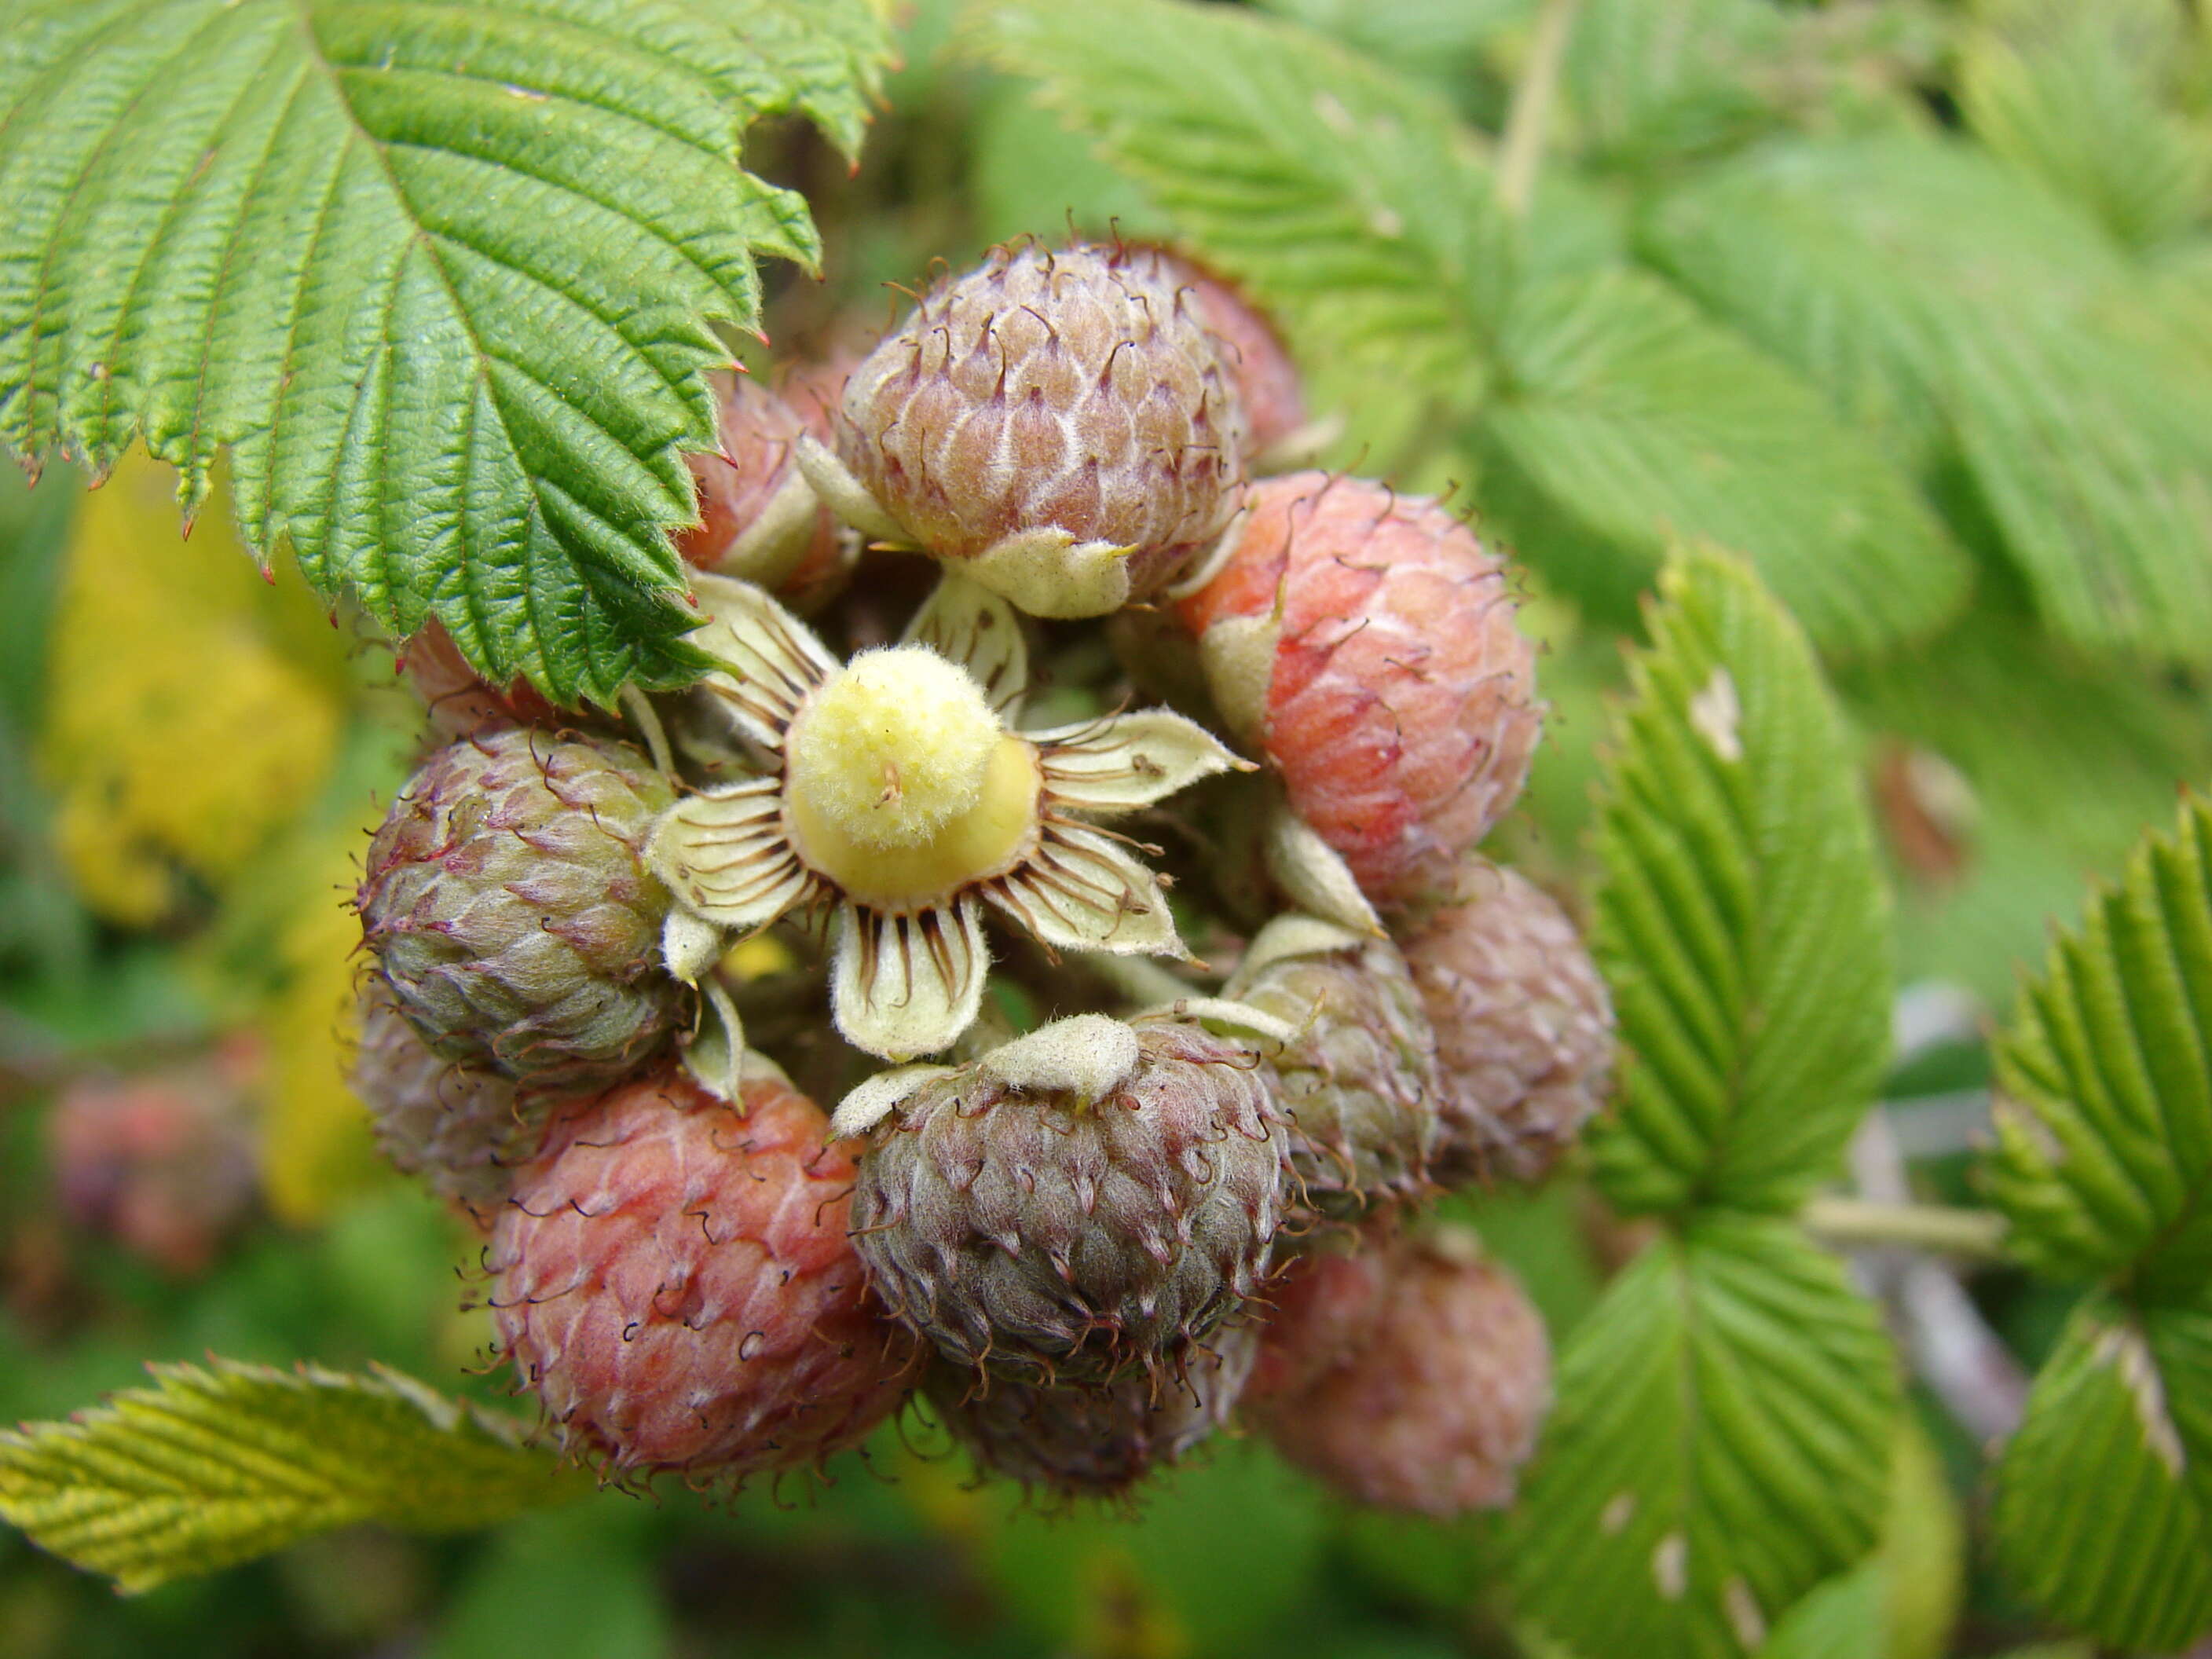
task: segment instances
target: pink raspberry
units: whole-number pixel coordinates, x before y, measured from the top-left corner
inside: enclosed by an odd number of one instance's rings
[[[1405,957],[1431,1019],[1438,1053],[1443,1138],[1431,1169],[1439,1182],[1455,1186],[1500,1174],[1524,1182],[1540,1179],[1601,1103],[1611,1081],[1614,1022],[1607,989],[1571,919],[1547,895],[1513,871],[1479,861],[1470,865],[1462,897],[1430,915],[1403,939]]]
[[[1252,1407],[1253,1413],[1281,1454],[1358,1502],[1439,1517],[1510,1504],[1550,1402],[1550,1358],[1542,1318],[1508,1272],[1482,1257],[1472,1234],[1461,1228],[1399,1243],[1380,1265],[1381,1296],[1367,1328],[1307,1386],[1268,1395]]]
[[[542,1153],[521,1170],[488,1250],[499,1330],[522,1385],[535,1391],[568,1450],[618,1479],[674,1469],[695,1483],[719,1484],[814,1462],[862,1439],[903,1399],[917,1364],[915,1345],[872,1304],[846,1231],[854,1165],[843,1147],[826,1142],[823,1114],[781,1080],[748,1079],[740,1114],[672,1071],[621,1086],[557,1122]]]
[[[1382,484],[1304,471],[1261,483],[1252,491],[1253,510],[1224,568],[1179,607],[1186,625],[1202,639],[1225,623],[1268,617],[1280,601],[1282,619],[1250,734],[1280,772],[1294,809],[1346,860],[1365,893],[1381,902],[1409,902],[1449,885],[1460,860],[1513,805],[1524,785],[1541,727],[1532,645],[1516,629],[1506,563],[1434,500],[1400,496]]]
[[[826,441],[830,433],[825,389],[812,377],[786,386],[789,397],[772,391],[747,375],[729,376],[720,402],[720,453],[687,457],[697,488],[701,524],[676,534],[677,551],[696,568],[749,580],[792,599],[828,599],[859,552],[859,538],[818,501],[793,461],[795,442],[803,433]]]
[[[494,687],[478,676],[442,623],[430,616],[400,649],[396,666],[426,705],[431,732],[441,741],[452,741],[490,726],[514,724],[554,727],[580,724],[579,718],[561,709],[520,677],[503,688]]]
[[[1320,1249],[1291,1261],[1267,1288],[1270,1304],[1245,1398],[1252,1404],[1278,1395],[1304,1392],[1353,1351],[1379,1319],[1393,1233],[1387,1225],[1382,1230],[1364,1229],[1350,1248]]]

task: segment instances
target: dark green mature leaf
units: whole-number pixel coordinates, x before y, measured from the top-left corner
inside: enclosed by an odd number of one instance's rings
[[[520,1426],[391,1371],[358,1376],[307,1368],[293,1373],[217,1360],[211,1366],[155,1366],[155,1387],[125,1392],[64,1423],[42,1423],[0,1435],[0,1516],[44,1547],[134,1592],[251,1559],[320,1531],[368,1520],[424,1531],[475,1528],[590,1490],[589,1478],[520,1443]]]
[[[1962,457],[2044,614],[2062,631],[2091,647],[2129,647],[2193,661],[2212,657],[2212,389],[2192,359],[2158,349],[2126,314],[2157,304],[2108,240],[2077,212],[1990,159],[1954,143],[1894,141],[1775,148],[1709,173],[1666,199],[1640,232],[1643,250],[1705,303],[1825,386],[1851,412],[1894,418],[1919,459],[1954,447]]]
[[[712,324],[751,325],[757,310],[757,252],[811,263],[817,246],[803,202],[736,166],[739,133],[758,114],[796,107],[850,143],[888,48],[865,0],[525,0],[491,8],[456,0],[40,0],[12,19],[0,94],[0,437],[33,463],[58,446],[106,469],[135,437],[182,469],[187,509],[198,506],[219,447],[233,447],[240,520],[264,557],[286,540],[319,589],[353,592],[383,626],[404,635],[434,611],[477,665],[500,679],[521,672],[562,697],[610,700],[624,679],[677,684],[695,674],[679,636],[695,623],[666,532],[695,513],[684,452],[714,447],[714,406],[702,372],[728,360]]]
[[[2123,1279],[2135,1296],[2158,1300],[2195,1296],[2212,1271],[2212,804],[2194,798],[2185,803],[2176,832],[2147,837],[2115,889],[2094,895],[2080,929],[2056,941],[2043,976],[2026,985],[2014,1022],[1997,1045],[2000,1146],[1989,1170],[1994,1196],[2013,1221],[2014,1249],[2040,1268],[2063,1275]]]
[[[1619,1109],[1592,1137],[1597,1177],[1613,1201],[1631,1210],[1684,1210],[1701,1204],[1784,1210],[1830,1171],[1879,1079],[1887,1047],[1891,981],[1884,901],[1842,720],[1796,625],[1740,563],[1702,552],[1668,567],[1650,621],[1653,645],[1632,662],[1632,697],[1614,734],[1602,786],[1597,844],[1602,871],[1591,945],[1613,990],[1626,1054]]]
[[[2212,1315],[2199,1296],[2198,1306],[2129,1311],[2100,1297],[2079,1309],[2031,1393],[2025,1420],[2007,1447],[1998,1470],[1994,1520],[1998,1557],[2037,1605],[2051,1617],[2130,1652],[2181,1650],[2212,1626]]]
[[[1042,99],[1096,138],[1106,160],[1143,185],[1196,251],[1283,317],[1302,345],[1382,349],[1394,375],[1450,401],[1465,402],[1480,386],[1480,345],[1494,320],[1504,280],[1504,228],[1475,139],[1431,93],[1310,29],[1231,9],[1162,0],[1124,0],[1112,6],[1069,5],[1056,0],[1005,0],[977,9],[971,36],[975,49],[1003,68],[1039,80]]]
[[[1656,1243],[1619,1279],[1560,1358],[1557,1407],[1524,1495],[1511,1567],[1523,1612],[1577,1653],[1649,1655],[1654,1659],[1731,1659],[1756,1651],[1800,1596],[1871,1549],[1882,1511],[1897,1397],[1892,1357],[1874,1310],[1847,1286],[1841,1268],[1782,1220],[1695,1217],[1682,1237]]]
[[[1478,424],[1479,498],[1535,568],[1578,597],[1618,602],[1643,586],[1674,540],[1712,540],[1747,557],[1821,646],[1844,651],[1875,649],[1937,628],[1965,599],[1969,566],[1899,471],[1868,441],[1841,423],[1820,394],[1786,368],[1709,322],[1656,279],[1633,270],[1611,270],[1540,283],[1518,296],[1503,334],[1501,383]]]

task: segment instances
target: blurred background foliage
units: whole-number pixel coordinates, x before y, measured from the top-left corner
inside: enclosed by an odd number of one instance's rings
[[[764,130],[751,164],[807,194],[823,232],[826,282],[779,276],[769,325],[776,355],[825,351],[887,321],[934,259],[961,267],[996,239],[1079,228],[1186,236],[1280,307],[1320,407],[1345,418],[1328,461],[1460,498],[1523,553],[1553,718],[1530,799],[1500,850],[1549,881],[1583,885],[1595,758],[1640,588],[1675,536],[1749,542],[1832,659],[1893,876],[1905,1010],[1942,1012],[1886,1091],[1917,1193],[1967,1202],[1968,1144],[1987,1109],[1983,1031],[2049,932],[2212,757],[2212,20],[2179,0],[1586,0],[1568,40],[1551,144],[1528,201],[1516,302],[1495,301],[1481,211],[1452,218],[1452,179],[1396,179],[1425,217],[1408,228],[1383,188],[1352,229],[1243,213],[1296,169],[1262,149],[1234,177],[1239,64],[1176,41],[1201,20],[1156,3],[1068,9],[1056,38],[922,0],[859,170],[796,123]],[[462,1313],[474,1244],[434,1204],[380,1166],[342,1077],[356,926],[343,907],[362,836],[407,767],[417,716],[384,648],[289,577],[264,582],[215,500],[179,549],[167,473],[134,461],[89,494],[58,467],[36,490],[0,493],[0,1420],[58,1415],[137,1380],[147,1357],[389,1364],[495,1402],[481,1314]],[[908,1427],[832,1472],[710,1511],[687,1498],[584,1503],[459,1541],[346,1532],[228,1574],[127,1601],[0,1531],[0,1655],[405,1655],[602,1659],[733,1653],[1155,1656],[1319,1653],[1374,1659],[1536,1652],[1497,1589],[1495,1523],[1437,1527],[1353,1514],[1246,1440],[1174,1474],[1135,1515],[1038,1516]],[[1770,1655],[1997,1653],[2043,1633],[1966,1540],[1984,1499],[1973,1437],[1924,1396],[1898,1453],[1885,1546],[1771,1634]],[[1494,154],[1539,21],[1537,0],[1267,0],[1286,51]],[[1462,1206],[1565,1335],[1631,1242],[1577,1182]],[[1089,30],[1220,103],[1218,131],[1183,131],[1113,76],[1049,61]],[[2024,1364],[2050,1351],[2071,1294],[2001,1270],[1972,1280],[1976,1304]],[[1321,91],[1280,114],[1285,152],[1347,116]],[[1419,281],[1419,258],[1449,257],[1463,292]]]

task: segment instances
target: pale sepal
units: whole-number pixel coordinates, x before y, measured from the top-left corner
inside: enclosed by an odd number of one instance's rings
[[[845,1095],[832,1115],[830,1129],[831,1139],[842,1139],[867,1133],[921,1087],[937,1078],[950,1075],[955,1068],[928,1063],[914,1063],[898,1066],[869,1078]]]
[[[713,569],[715,575],[751,583],[770,592],[780,586],[799,565],[816,536],[822,502],[803,473],[794,467],[757,516],[733,541]]]
[[[1370,937],[1383,937],[1385,933],[1378,916],[1340,854],[1285,803],[1279,800],[1269,813],[1262,853],[1270,876],[1293,902],[1310,914]]]
[[[981,924],[981,906],[973,894],[963,894],[954,905],[896,915],[865,909],[848,901],[839,908],[832,976],[834,1018],[840,1031],[854,1047],[882,1058],[902,1061],[947,1048],[977,1016],[989,960]]]
[[[1194,556],[1176,578],[1156,596],[1160,602],[1173,603],[1194,595],[1208,585],[1230,562],[1243,538],[1252,511],[1249,498],[1234,514],[1221,534]]]
[[[793,456],[798,469],[823,505],[827,505],[835,515],[875,541],[897,545],[911,545],[911,538],[832,451],[810,434],[801,434],[796,441]]]
[[[1280,613],[1271,612],[1219,620],[1208,628],[1198,644],[1200,664],[1215,705],[1224,722],[1240,741],[1256,748],[1263,732],[1282,625]]]
[[[679,1058],[687,1073],[700,1088],[716,1099],[742,1109],[740,1086],[745,1050],[742,1019],[727,992],[712,973],[705,974],[698,981],[701,997],[697,1022],[679,1046]]]
[[[1148,805],[1204,778],[1229,770],[1255,770],[1194,720],[1168,711],[1155,709],[1027,734],[1037,748],[1040,775],[1055,807],[1090,812],[1120,812]]]
[[[1142,1051],[1133,1030],[1123,1022],[1101,1014],[1085,1014],[1054,1020],[997,1048],[976,1062],[979,1070],[1018,1092],[1069,1094],[1085,1105],[1096,1105],[1134,1076],[1142,1061]]]
[[[696,594],[708,619],[687,636],[688,642],[716,659],[724,667],[704,677],[701,684],[714,695],[732,720],[748,738],[780,751],[785,730],[806,694],[840,668],[837,660],[805,624],[754,583],[702,574],[693,578]]]
[[[812,896],[818,884],[792,849],[782,823],[780,778],[757,778],[689,796],[662,815],[648,839],[644,855],[647,868],[668,887],[682,909],[731,933],[745,933],[764,927]]]
[[[1029,685],[1028,646],[1018,612],[1005,598],[947,568],[927,600],[915,614],[902,635],[902,644],[926,646],[963,667],[982,688],[987,702],[1009,726],[1018,722]]]
[[[1344,434],[1347,422],[1342,411],[1334,411],[1302,424],[1249,459],[1249,468],[1255,478],[1311,467],[1323,451]]]
[[[1313,915],[1295,912],[1274,917],[1249,942],[1237,968],[1223,988],[1224,997],[1239,999],[1265,969],[1284,961],[1358,950],[1368,936]]]
[[[721,956],[726,935],[724,929],[678,905],[672,908],[663,925],[661,946],[665,966],[672,976],[685,983],[696,983]]]
[[[1043,944],[1056,950],[1187,957],[1163,888],[1157,878],[1114,838],[1068,823],[1049,823],[1029,860],[984,888],[986,895]]]
[[[1000,593],[1028,614],[1048,618],[1082,618],[1108,615],[1128,602],[1131,588],[1127,561],[1134,549],[1103,542],[1077,542],[1068,532],[1047,527],[1006,538],[982,553],[961,562],[962,573]]]
[[[1178,1000],[1165,1012],[1213,1027],[1225,1027],[1231,1030],[1260,1037],[1270,1047],[1285,1046],[1296,1041],[1301,1034],[1301,1027],[1246,1003],[1227,997],[1191,997]]]

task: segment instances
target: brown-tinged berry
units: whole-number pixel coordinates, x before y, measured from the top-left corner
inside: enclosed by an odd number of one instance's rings
[[[1164,279],[1184,293],[1203,324],[1219,343],[1222,358],[1235,385],[1245,419],[1247,457],[1255,461],[1309,428],[1310,417],[1299,372],[1273,323],[1235,285],[1187,257],[1163,249],[1137,249],[1133,254],[1154,258]]]
[[[1553,900],[1517,872],[1477,860],[1468,866],[1460,897],[1429,915],[1403,939],[1406,957],[1437,1037],[1444,1133],[1434,1170],[1439,1180],[1455,1186],[1495,1176],[1530,1182],[1546,1173],[1602,1103],[1611,1083],[1614,1023],[1608,992],[1573,922]]]
[[[575,1091],[611,1082],[633,1070],[672,1033],[684,1006],[684,992],[660,968],[658,945],[670,896],[639,859],[654,817],[674,801],[673,787],[640,753],[616,742],[522,727],[485,732],[435,751],[409,781],[373,838],[356,902],[366,940],[404,1015],[436,1055],[548,1088]]]

